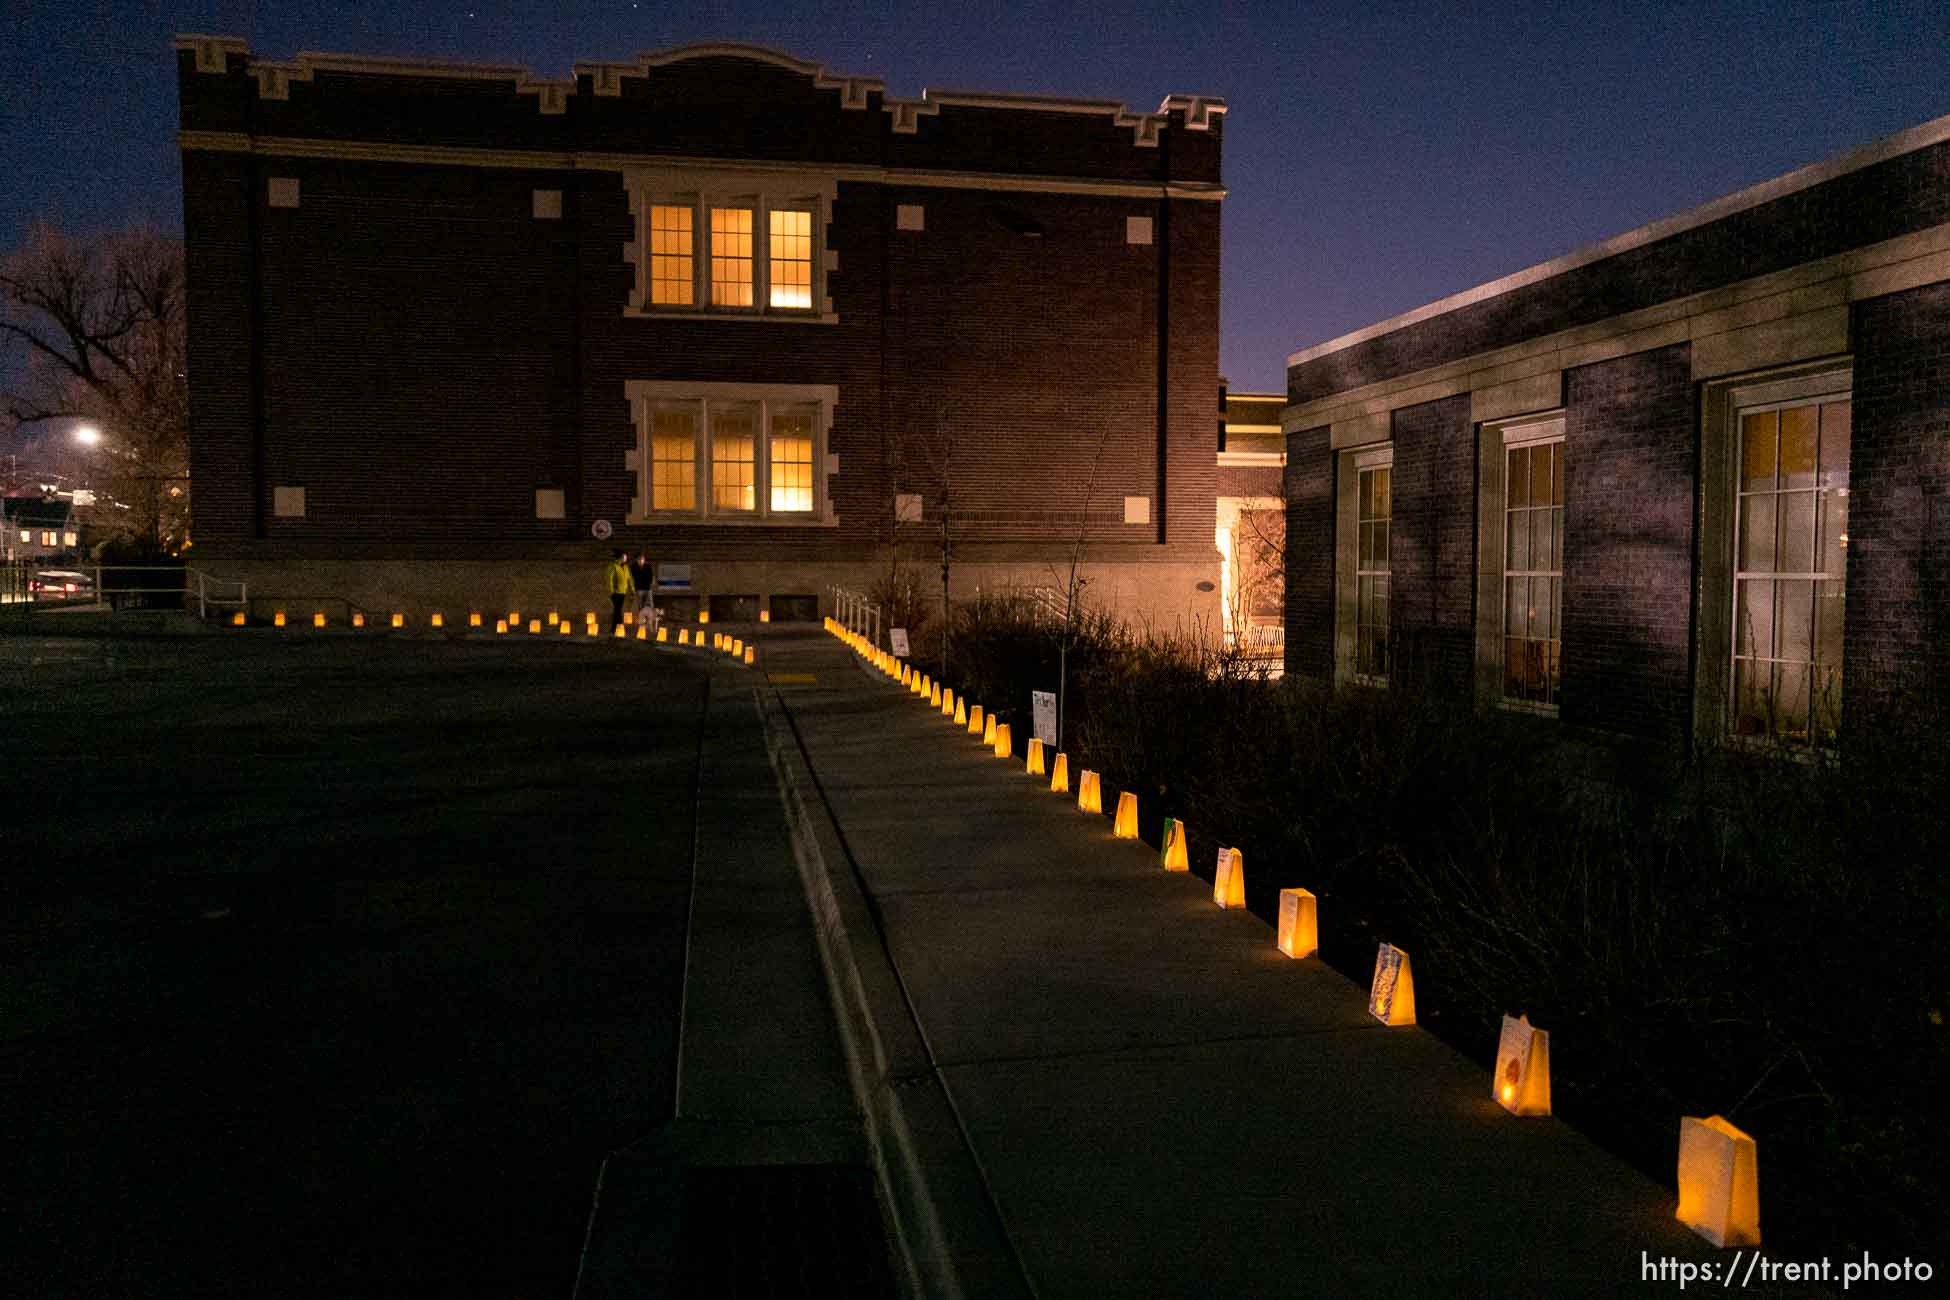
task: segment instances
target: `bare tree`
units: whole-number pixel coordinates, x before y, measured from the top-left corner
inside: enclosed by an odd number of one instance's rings
[[[1064,622],[1059,647],[1059,675],[1056,723],[1056,750],[1062,751],[1067,701],[1067,658],[1075,637],[1082,589],[1087,580],[1082,577],[1081,570],[1089,528],[1089,513],[1112,426],[1107,420],[1099,436],[1078,515],[1078,525],[1071,552],[1064,590],[1063,608]]]
[[[84,419],[100,430],[92,467],[103,490],[127,509],[98,512],[117,534],[125,534],[159,551],[173,549],[185,541],[189,516],[188,421],[184,262],[181,244],[146,228],[71,236],[37,222],[20,246],[0,257],[0,429],[10,432],[45,420]]]

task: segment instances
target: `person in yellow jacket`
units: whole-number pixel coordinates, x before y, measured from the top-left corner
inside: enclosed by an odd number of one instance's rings
[[[621,549],[614,549],[607,573],[607,578],[612,610],[610,629],[612,637],[616,628],[621,624],[626,600],[637,590],[624,553]]]

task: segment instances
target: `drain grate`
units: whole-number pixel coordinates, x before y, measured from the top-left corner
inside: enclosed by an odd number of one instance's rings
[[[747,1297],[845,1296],[891,1300],[896,1296],[872,1173],[862,1165],[798,1165],[794,1166],[694,1167],[687,1169],[679,1255],[679,1295],[705,1300],[740,1300]]]

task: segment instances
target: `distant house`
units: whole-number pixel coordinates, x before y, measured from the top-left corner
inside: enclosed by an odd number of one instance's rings
[[[1227,645],[1270,659],[1279,659],[1283,638],[1285,513],[1281,487],[1286,451],[1280,423],[1285,394],[1234,392],[1222,384],[1220,398],[1222,415],[1216,463],[1216,542],[1220,555],[1221,616]]]
[[[80,526],[74,521],[72,503],[57,497],[35,495],[0,498],[0,515],[4,516],[4,555],[9,564],[30,564],[78,558],[81,547]]]
[[[926,554],[950,511],[955,592],[1047,583],[1085,528],[1090,600],[1163,626],[1218,623],[1213,541],[1223,100],[1172,94],[1151,111],[1107,101],[974,92],[891,95],[882,82],[757,47],[713,43],[577,65],[571,77],[545,81],[520,68],[318,54],[262,59],[231,37],[186,36],[177,41],[192,385],[190,439],[199,565],[263,591],[341,595],[375,608],[575,602],[600,590],[601,559],[613,545],[688,567],[691,598],[715,616],[818,617],[834,583],[864,589],[886,571],[889,546]]]
[[[1452,696],[1609,730],[1680,739],[1771,738],[1793,744],[1825,744],[1846,714],[1905,684],[1942,676],[1950,633],[1950,116],[1289,356],[1286,409],[1287,671],[1360,688],[1415,678]]]

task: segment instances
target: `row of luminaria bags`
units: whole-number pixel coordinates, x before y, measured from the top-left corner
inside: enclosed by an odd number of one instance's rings
[[[640,641],[670,642],[670,628],[660,625],[652,638],[648,624],[638,621],[634,611],[624,611],[622,622],[612,629],[613,640],[633,639]],[[755,663],[756,647],[723,632],[712,632],[711,648],[731,655],[748,665]],[[558,634],[566,637],[573,633],[573,622],[551,609],[544,620],[539,616],[528,619],[526,631],[530,635]],[[518,609],[494,620],[493,630],[496,635],[522,632],[522,616]],[[705,646],[704,628],[679,627],[675,643],[681,646]],[[585,612],[584,633],[591,638],[600,636],[598,617],[595,611]],[[366,628],[366,615],[361,610],[350,614],[349,625],[357,631]],[[390,629],[405,630],[408,618],[401,611],[390,614]],[[468,614],[468,629],[485,629],[483,614],[477,611]],[[427,626],[436,631],[445,630],[444,613],[434,611]],[[287,611],[278,608],[273,614],[273,627],[281,629],[287,627]],[[322,630],[328,626],[327,615],[318,611],[311,616],[311,627]],[[232,615],[233,626],[247,626],[246,613],[239,611]]]
[[[1681,1117],[1678,1161],[1679,1219],[1718,1247],[1759,1245],[1755,1141],[1718,1114],[1709,1118]],[[1003,758],[1015,756],[1010,728],[902,660],[830,618],[824,626],[872,665]],[[1548,1032],[1531,1025],[1526,1017],[1504,1017],[1492,1083],[1495,1101],[1515,1116],[1548,1116],[1551,1112]],[[1369,1014],[1388,1027],[1416,1024],[1413,976],[1407,952],[1384,942],[1377,953],[1368,1006]],[[1316,954],[1318,946],[1317,899],[1305,888],[1280,890],[1276,942],[1280,951],[1294,960]],[[1245,908],[1243,859],[1238,848],[1220,848],[1217,856],[1213,897],[1219,908]],[[1047,762],[1042,741],[1033,737],[1027,744],[1027,773],[1047,777],[1049,791],[1065,795],[1071,790],[1067,754],[1058,751]],[[1188,872],[1185,826],[1169,817],[1164,821],[1159,864],[1167,871]],[[1137,839],[1138,806],[1134,791],[1120,792],[1112,829],[1114,838]],[[1078,773],[1077,800],[1080,811],[1102,815],[1100,774],[1086,769]]]

